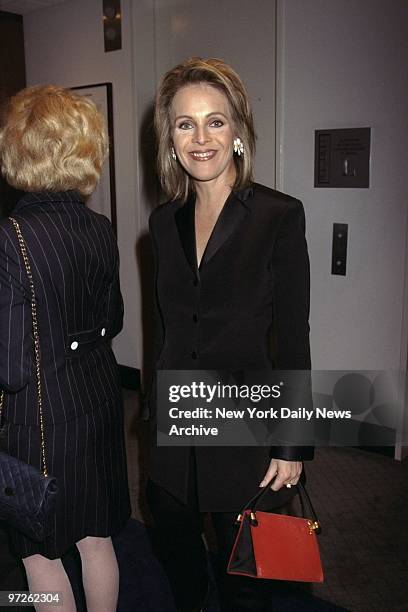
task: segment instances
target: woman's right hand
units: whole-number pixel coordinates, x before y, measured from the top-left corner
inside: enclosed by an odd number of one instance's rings
[[[274,491],[277,491],[284,486],[295,485],[299,480],[303,467],[302,462],[298,461],[289,461],[281,459],[276,459],[272,458],[267,471],[259,486],[262,487],[266,487],[273,479],[273,483],[270,488]]]

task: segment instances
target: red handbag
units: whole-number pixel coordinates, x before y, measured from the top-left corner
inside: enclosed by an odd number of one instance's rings
[[[318,544],[316,534],[320,533],[321,529],[308,494],[303,484],[299,482],[296,486],[298,490],[304,515],[306,506],[310,518],[303,518],[266,512],[257,510],[259,502],[268,491],[269,487],[261,490],[255,497],[250,500],[242,512],[237,518],[239,529],[232,550],[227,569],[227,573],[257,578],[309,582],[323,582],[323,573]]]

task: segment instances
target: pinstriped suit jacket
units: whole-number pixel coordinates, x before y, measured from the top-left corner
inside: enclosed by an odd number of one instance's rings
[[[116,240],[108,219],[86,208],[76,192],[26,194],[15,207],[13,215],[19,223],[26,243],[34,279],[38,311],[43,381],[43,399],[45,423],[50,425],[66,421],[91,411],[98,405],[105,402],[121,402],[117,366],[109,341],[122,329],[123,305],[119,283],[119,260]],[[15,231],[9,219],[0,221],[0,387],[6,391],[5,419],[13,424],[38,425],[38,418],[29,286]]]

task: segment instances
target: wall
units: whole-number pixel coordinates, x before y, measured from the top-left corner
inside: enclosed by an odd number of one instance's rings
[[[404,0],[394,0],[386,3],[382,0],[282,0],[279,4],[280,135],[278,145],[282,151],[279,180],[282,189],[303,199],[306,211],[312,274],[311,334],[313,362],[316,369],[397,369],[406,367],[407,345],[406,275],[407,201],[407,158],[406,154],[408,81],[406,69],[402,67],[401,58],[408,57],[408,3]],[[315,128],[372,127],[371,170],[371,185],[369,189],[317,189],[313,187]],[[331,276],[331,248],[332,226],[334,222],[349,223],[347,276]]]
[[[0,10],[0,102],[12,95],[25,86],[25,81],[26,77],[25,72],[24,39],[23,28],[23,20],[21,16],[6,12]]]
[[[140,367],[141,357],[140,291],[135,248],[139,225],[137,210],[137,182],[135,152],[134,90],[133,77],[131,20],[130,16],[131,0],[122,0],[122,50],[108,53],[104,52],[102,20],[102,2],[98,0],[72,0],[54,7],[29,13],[24,18],[27,84],[54,83],[67,87],[103,82],[113,82],[114,128],[117,194],[118,238],[121,260],[121,279],[126,308],[124,330],[113,343],[118,362],[129,366]]]
[[[403,0],[387,3],[386,14],[383,0],[338,1],[334,0],[286,0],[284,5],[284,108],[281,140],[283,148],[282,184],[285,190],[302,198],[306,208],[313,277],[312,325],[316,368],[399,368],[400,362],[403,292],[404,288],[407,190],[406,175],[407,82],[406,71],[400,70],[400,61],[408,49],[404,23],[408,17],[408,4]],[[317,189],[313,187],[314,130],[331,127],[353,127],[372,126],[371,185],[370,189]],[[332,222],[349,222],[348,274],[344,277],[330,275]]]
[[[25,65],[23,19],[20,15],[16,15],[8,12],[0,11],[0,107],[8,97],[25,87],[26,80]],[[0,217],[8,215],[18,200],[21,196],[21,192],[10,187],[0,175]]]

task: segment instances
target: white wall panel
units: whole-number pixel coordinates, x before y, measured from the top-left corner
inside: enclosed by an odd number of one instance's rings
[[[307,219],[307,232],[311,258],[312,280],[311,334],[313,364],[316,369],[397,369],[406,367],[408,299],[406,281],[407,202],[408,198],[406,141],[408,133],[408,73],[401,58],[408,57],[408,3],[404,0],[360,0],[356,2],[341,0],[279,0],[279,37],[280,45],[279,72],[283,79],[278,106],[280,115],[278,146],[282,152],[279,176],[282,188],[304,200]],[[362,127],[372,127],[370,189],[314,189],[314,129]],[[349,223],[347,273],[346,277],[331,275],[331,248],[333,222]]]
[[[398,368],[400,364],[407,208],[406,154],[408,78],[399,60],[407,55],[407,34],[408,4],[403,0],[388,3],[386,12],[383,0],[362,0],[355,2],[332,0],[285,0],[282,24],[284,43],[282,56],[284,79],[281,144],[283,153],[283,189],[305,201],[312,268],[312,334],[315,368]],[[365,127],[372,127],[371,162],[371,184],[369,189],[314,189],[314,129]],[[347,273],[345,277],[331,275],[331,242],[333,222],[349,223],[349,236]]]

